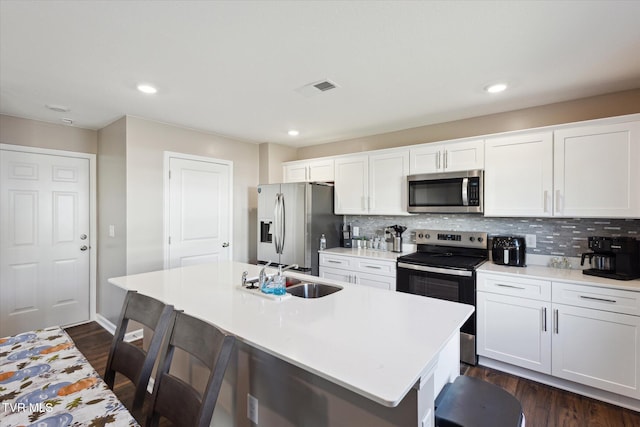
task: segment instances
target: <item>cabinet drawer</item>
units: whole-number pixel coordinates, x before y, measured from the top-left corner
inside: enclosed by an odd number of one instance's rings
[[[495,275],[478,272],[477,277],[477,290],[505,295],[509,295],[516,296],[538,300],[547,301],[551,301],[551,282],[549,281],[511,276]]]
[[[355,269],[363,273],[376,274],[395,277],[396,275],[396,268],[395,263],[391,262],[386,262],[376,261],[365,259],[357,259],[355,265]]]
[[[553,282],[553,302],[569,305],[595,309],[633,315],[640,316],[640,292],[612,289],[594,286],[589,286],[558,282]]]
[[[350,257],[342,256],[338,255],[320,254],[320,258],[319,265],[327,267],[338,268],[352,269],[356,268],[354,259]]]

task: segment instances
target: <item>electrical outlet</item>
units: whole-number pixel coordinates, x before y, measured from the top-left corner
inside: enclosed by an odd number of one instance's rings
[[[529,248],[536,248],[536,235],[534,234],[526,234],[525,239],[526,246]]]
[[[247,394],[247,416],[249,420],[253,423],[257,425],[258,423],[258,399],[251,395],[252,394]]]

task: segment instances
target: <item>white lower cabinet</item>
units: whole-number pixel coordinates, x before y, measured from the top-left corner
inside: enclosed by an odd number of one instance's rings
[[[498,275],[479,271],[477,277],[477,351],[479,355],[527,369],[636,399],[640,399],[640,293],[602,287],[524,278],[520,276]]]
[[[640,352],[640,317],[558,304],[553,304],[554,330],[552,342],[552,375],[558,377],[634,398],[640,398]]]
[[[551,374],[551,335],[550,324],[551,304],[548,302],[532,300],[524,298],[482,292],[478,292],[477,298],[478,322],[477,354],[547,374]]]
[[[319,276],[325,278],[384,289],[395,291],[396,287],[396,275],[395,262],[390,260],[373,260],[366,258],[333,254],[320,253]]]

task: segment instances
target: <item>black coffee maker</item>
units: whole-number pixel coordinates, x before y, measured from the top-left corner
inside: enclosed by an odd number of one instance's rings
[[[592,268],[583,270],[584,274],[614,279],[621,280],[629,280],[640,278],[640,241],[632,237],[606,237],[590,236],[588,239],[588,247],[594,252],[582,253],[581,264],[583,266],[587,257]]]

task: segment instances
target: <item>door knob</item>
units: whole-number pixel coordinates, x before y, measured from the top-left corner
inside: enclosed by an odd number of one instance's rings
[[[229,242],[224,242],[222,245],[223,248],[229,247]]]
[[[87,235],[86,234],[82,234],[80,237],[81,240],[85,240],[87,239]]]
[[[81,252],[82,251],[86,251],[88,248],[88,246],[84,245],[80,247]]]

